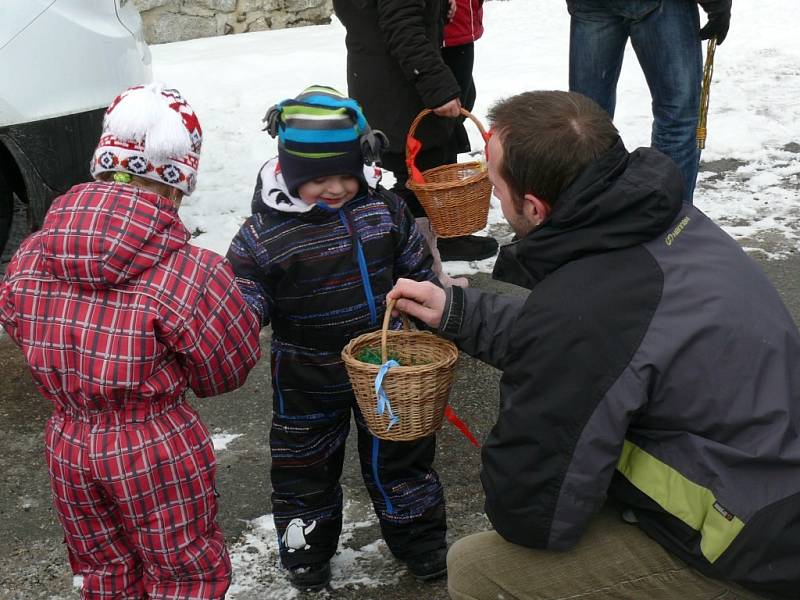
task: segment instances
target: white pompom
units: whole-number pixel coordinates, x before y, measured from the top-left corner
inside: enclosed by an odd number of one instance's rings
[[[105,131],[120,139],[134,140],[138,143],[144,142],[144,152],[147,157],[157,161],[161,161],[171,156],[178,157],[184,156],[191,151],[191,139],[179,113],[168,106],[169,100],[162,95],[163,84],[153,83],[126,93],[114,109],[106,116]]]

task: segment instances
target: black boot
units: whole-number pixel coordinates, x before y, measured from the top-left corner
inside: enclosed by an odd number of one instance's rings
[[[413,577],[419,581],[429,581],[443,577],[447,572],[446,556],[448,551],[444,548],[440,548],[404,560]]]
[[[322,563],[295,566],[288,569],[290,582],[293,587],[301,591],[319,591],[326,587],[331,578],[331,573],[329,560]]]
[[[448,238],[438,238],[437,243],[442,261],[451,261],[462,260],[469,261],[480,260],[492,257],[498,252],[498,243],[493,237],[487,237],[471,235]]]

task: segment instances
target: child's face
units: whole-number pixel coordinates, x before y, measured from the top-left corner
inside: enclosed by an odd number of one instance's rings
[[[308,205],[313,205],[319,202],[323,202],[332,208],[339,208],[354,197],[359,189],[359,181],[356,177],[349,175],[334,175],[314,179],[301,184],[298,188],[299,198]]]

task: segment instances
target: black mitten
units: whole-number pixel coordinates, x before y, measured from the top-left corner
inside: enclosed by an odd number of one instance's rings
[[[700,39],[704,40],[715,37],[718,45],[722,43],[726,37],[730,26],[732,0],[698,0],[698,3],[707,14],[707,23],[700,31]]]

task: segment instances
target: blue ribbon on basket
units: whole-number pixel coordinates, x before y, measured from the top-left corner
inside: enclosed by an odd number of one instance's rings
[[[378,400],[376,408],[376,413],[381,416],[387,411],[389,418],[389,423],[387,427],[387,432],[391,427],[399,422],[399,417],[394,414],[391,405],[390,401],[385,391],[382,386],[383,381],[389,369],[393,367],[400,366],[396,360],[391,359],[382,365],[375,379],[375,389]]]

